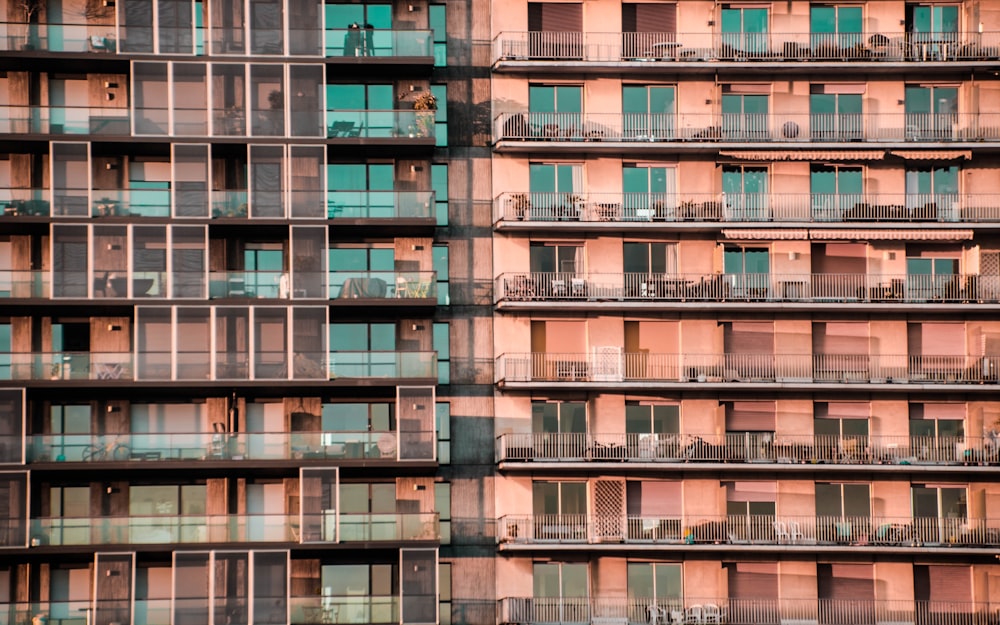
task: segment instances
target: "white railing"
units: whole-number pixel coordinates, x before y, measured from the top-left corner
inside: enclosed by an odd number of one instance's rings
[[[696,354],[626,353],[618,355],[579,353],[536,352],[532,353],[503,353],[496,358],[497,382],[656,382],[817,383],[932,383],[977,384],[997,381],[1000,373],[1000,355],[974,356],[947,356],[839,354]]]
[[[498,541],[505,543],[598,543],[608,541],[634,543],[827,546],[846,545],[857,547],[940,546],[991,547],[1000,546],[1000,519],[977,519],[942,517],[757,515],[680,515],[675,516],[567,514],[537,514],[533,515],[505,515],[498,519]]]
[[[637,144],[671,142],[696,143],[828,143],[851,142],[887,143],[939,143],[1000,141],[1000,113],[943,113],[937,114],[889,113],[842,114],[776,113],[714,114],[708,113],[646,114],[598,113],[560,113],[523,111],[502,113],[495,119],[494,136],[497,143],[526,141],[554,143],[577,142],[629,142]]]
[[[790,434],[767,432],[713,434],[645,433],[552,433],[520,432],[500,435],[497,440],[497,460],[504,462],[614,462],[627,461],[650,462],[699,462],[862,465],[895,464],[963,465],[1000,462],[1000,437],[992,433],[985,436],[948,436],[854,435],[850,436]]]
[[[750,302],[915,303],[985,303],[1000,301],[1000,277],[956,274],[936,275],[854,274],[845,273],[781,274],[757,273],[725,274],[630,273],[607,274],[564,272],[503,273],[496,279],[494,293],[498,301],[611,301],[682,302],[689,301]]]
[[[822,194],[777,192],[756,194],[700,193],[670,193],[504,192],[494,200],[494,218],[496,222],[605,222],[628,223],[663,222],[797,222],[818,223],[841,222],[977,222],[1000,221],[1000,193],[954,194]]]
[[[736,61],[929,62],[960,62],[994,60],[1000,58],[1000,32],[881,33],[791,33],[787,32],[759,33],[627,32],[622,33],[576,32],[506,32],[499,34],[494,40],[493,60],[495,64],[510,61],[582,61],[592,63],[650,62],[659,61],[692,63]]]

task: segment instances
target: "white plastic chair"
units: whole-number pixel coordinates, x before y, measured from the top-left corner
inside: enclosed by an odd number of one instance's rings
[[[702,623],[711,624],[722,624],[722,612],[718,605],[712,604],[705,604],[702,609]]]
[[[790,538],[791,542],[796,542],[805,538],[804,534],[801,530],[800,523],[796,521],[790,521],[788,527],[789,525],[789,530]]]
[[[780,543],[784,541],[790,541],[791,537],[788,530],[786,523],[782,521],[774,521],[773,525],[777,541]]]
[[[703,609],[700,604],[689,606],[685,611],[685,617],[684,621],[685,625],[700,625],[703,621]]]

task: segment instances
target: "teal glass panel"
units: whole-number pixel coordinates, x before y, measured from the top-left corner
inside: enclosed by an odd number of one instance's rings
[[[392,85],[367,85],[367,105],[365,108],[373,110],[392,110],[395,103],[394,90]]]
[[[837,112],[840,114],[862,114],[862,98],[861,94],[839,94],[837,97]]]
[[[366,93],[364,85],[329,84],[327,87],[327,100],[329,110],[362,110],[366,109]]]
[[[368,270],[368,250],[360,249],[331,248],[328,253],[330,271],[340,272],[355,271],[361,272]]]
[[[555,91],[553,87],[549,86],[530,85],[529,88],[529,111],[536,113],[550,113],[555,112],[556,100]]]
[[[933,178],[934,192],[938,194],[958,194],[958,168],[954,166],[934,168],[933,173]]]
[[[393,351],[396,349],[395,324],[389,323],[374,323],[370,325],[371,339],[371,344],[370,349],[374,351]]]
[[[820,166],[814,166],[810,173],[810,192],[813,194],[820,194],[824,195],[835,194],[837,191],[837,168]]]
[[[383,272],[394,271],[395,267],[394,248],[374,248],[369,250],[369,256],[370,270],[373,271]]]
[[[557,111],[563,113],[577,113],[582,112],[582,88],[578,86],[555,86]]]
[[[556,191],[556,169],[555,165],[549,164],[529,164],[529,190],[534,193],[550,193]]]
[[[863,32],[863,11],[861,6],[853,6],[849,7],[837,7],[837,31],[840,33],[859,33]]]
[[[836,7],[828,6],[812,6],[810,9],[810,33],[817,34],[835,33],[837,28],[837,15]]]
[[[743,105],[743,112],[747,114],[766,114],[768,111],[768,95],[742,95]]]
[[[769,272],[769,252],[765,249],[745,249],[745,263],[746,273],[755,273],[764,274]]]
[[[431,188],[435,193],[435,207],[436,225],[440,226],[444,226],[448,225],[449,218],[448,211],[448,164],[433,164],[431,167]]]
[[[654,591],[653,580],[653,564],[649,563],[629,563],[627,569],[627,583],[629,596],[637,598],[653,598],[656,596]]]
[[[682,587],[681,564],[658,564],[654,565],[655,569],[656,597],[659,600],[678,600],[682,598]]]
[[[859,168],[840,168],[838,172],[838,192],[842,194],[859,195],[863,193],[863,171]]]
[[[743,250],[740,248],[733,248],[724,250],[724,273],[729,274],[738,274],[744,272],[744,261]]]
[[[443,384],[450,384],[450,348],[449,323],[433,323],[433,348],[437,352],[438,364],[438,383]]]
[[[12,375],[11,366],[12,366],[11,357],[11,324],[0,324],[0,379],[11,379]]]
[[[447,34],[446,5],[440,4],[433,4],[429,6],[429,24],[433,34],[433,41],[434,65],[438,67],[443,67],[447,65]]]
[[[647,88],[643,86],[637,86],[627,85],[622,87],[623,99],[623,112],[627,114],[630,113],[648,113],[648,103]]]
[[[649,112],[659,114],[668,114],[674,112],[674,87],[649,87]]]
[[[927,114],[931,113],[931,89],[924,87],[907,85],[905,88],[905,100],[904,111],[908,114]]]
[[[836,95],[832,94],[810,94],[810,113],[814,115],[829,114],[834,114],[837,108]]]
[[[446,147],[448,144],[447,119],[447,86],[443,84],[429,86],[432,93],[437,101],[437,108],[434,113],[435,117],[435,145],[438,147]]]
[[[369,349],[368,344],[368,329],[365,323],[331,323],[329,341],[330,347],[330,351],[366,351]]]
[[[361,190],[367,188],[367,183],[366,166],[362,164],[331,164],[327,166],[328,181],[329,189],[334,190]]]
[[[743,31],[742,14],[742,9],[737,9],[723,8],[721,14],[721,27],[723,33],[739,33]]]
[[[368,187],[361,187],[374,191],[392,191],[394,188],[394,166],[391,164],[372,164],[368,166]]]
[[[649,189],[649,177],[650,169],[642,167],[623,167],[623,189],[625,193],[646,193]]]

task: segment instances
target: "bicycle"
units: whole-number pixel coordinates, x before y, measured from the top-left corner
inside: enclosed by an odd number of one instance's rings
[[[116,440],[105,444],[95,444],[89,445],[82,451],[82,460],[85,462],[97,462],[110,460],[119,461],[129,460],[131,453],[131,449],[125,444]]]

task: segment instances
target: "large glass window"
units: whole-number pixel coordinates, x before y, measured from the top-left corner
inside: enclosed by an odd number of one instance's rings
[[[729,57],[742,54],[761,54],[767,50],[768,40],[768,8],[738,7],[723,6],[721,14],[721,20],[723,51],[723,57]]]
[[[906,85],[905,90],[906,139],[912,141],[924,141],[934,139],[952,139],[957,123],[958,105],[958,87],[948,86]]]
[[[582,87],[570,85],[529,85],[529,101],[530,121],[531,125],[539,128],[543,136],[555,137],[574,134],[579,132],[582,109]]]
[[[819,85],[812,85],[810,95],[810,121],[811,137],[815,139],[844,141],[861,139],[863,135],[862,98],[861,93],[837,93],[835,86]]]
[[[623,242],[624,273],[669,274],[677,273],[676,252],[676,244],[672,243],[650,242]]]
[[[666,434],[679,432],[679,406],[670,404],[666,405],[659,405],[643,404],[636,402],[626,402],[625,413],[626,434]]]
[[[910,35],[913,41],[921,43],[928,42],[951,42],[956,41],[959,27],[959,14],[960,4],[907,4],[905,8],[905,18],[906,30]]]
[[[959,486],[943,486],[920,484],[913,484],[911,488],[912,507],[915,530],[918,539],[925,544],[953,543],[959,540],[967,523],[967,488]]]
[[[844,217],[844,213],[863,202],[863,170],[859,167],[849,167],[833,165],[812,165],[810,169],[810,192],[814,216],[823,220],[839,221]]]
[[[671,86],[657,86],[623,85],[622,90],[624,130],[627,136],[643,140],[671,139],[675,132],[675,88]]]
[[[327,165],[328,203],[328,218],[364,219],[375,218],[391,218],[397,216],[395,185],[395,166],[391,163],[362,163],[344,164]]]
[[[682,565],[678,563],[650,563],[630,562],[627,566],[627,581],[630,604],[636,605],[641,609],[645,609],[651,606],[658,608],[680,608],[683,596]],[[651,620],[648,614],[637,614],[634,620],[640,622]]]
[[[722,96],[722,130],[724,138],[730,140],[744,140],[755,141],[764,140],[769,137],[768,110],[768,104],[769,96],[764,94],[728,93],[724,92]]]
[[[435,194],[435,201],[434,212],[436,219],[436,225],[441,226],[447,226],[449,221],[448,202],[449,195],[448,186],[448,165],[443,163],[439,164],[436,163],[431,165],[431,187]]]
[[[396,99],[392,84],[328,84],[326,98],[328,109],[327,121],[328,125],[328,136],[332,138],[351,137],[375,137],[382,138],[395,136],[398,132],[395,123],[396,115],[393,111]]]
[[[769,196],[768,171],[767,167],[732,165],[727,165],[722,167],[722,186],[725,197],[725,209],[727,213],[727,219],[735,221],[754,221],[767,220],[769,216]]]
[[[392,23],[392,4],[325,4],[327,30],[326,45],[326,55],[331,57],[346,56],[389,56],[396,53],[393,48]]]
[[[622,169],[624,204],[622,217],[626,219],[649,220],[670,220],[675,216],[676,196],[675,168],[663,166],[632,164],[624,164]]]
[[[583,271],[583,246],[578,244],[548,244],[539,242],[532,243],[529,249],[529,262],[531,271],[537,273],[562,273],[573,274]]]
[[[330,323],[330,359],[333,375],[343,377],[382,377],[389,378],[398,377],[398,358],[396,352],[396,327],[394,323]]]
[[[815,50],[830,47],[838,49],[850,48],[858,44],[863,43],[861,34],[863,30],[863,6],[811,5],[810,10],[810,18],[811,48]]]
[[[576,192],[582,190],[582,165],[569,163],[531,163],[529,167],[529,187],[531,194],[529,202],[532,219],[579,219],[579,209],[582,208],[582,196],[577,196]]]
[[[847,517],[866,518],[870,515],[870,484],[830,483],[817,483],[815,487],[815,499],[816,513],[818,517],[832,517],[843,518]]]
[[[394,623],[399,621],[397,599],[399,592],[398,580],[399,576],[398,567],[392,564],[338,564],[321,566],[321,602],[323,613],[333,618],[336,614],[334,622],[355,624],[368,623]]]
[[[432,32],[433,40],[433,47],[434,65],[438,67],[443,67],[447,65],[447,31],[446,8],[446,4],[431,4],[429,7],[429,21]]]
[[[954,220],[958,218],[957,212],[959,187],[959,168],[954,165],[931,165],[927,166],[907,167],[905,173],[905,185],[907,208],[922,218]]]
[[[533,564],[533,602],[537,614],[545,615],[546,621],[563,622],[586,622],[590,620],[589,605],[585,600],[589,595],[589,583],[588,566],[584,563],[545,563],[539,562]]]

